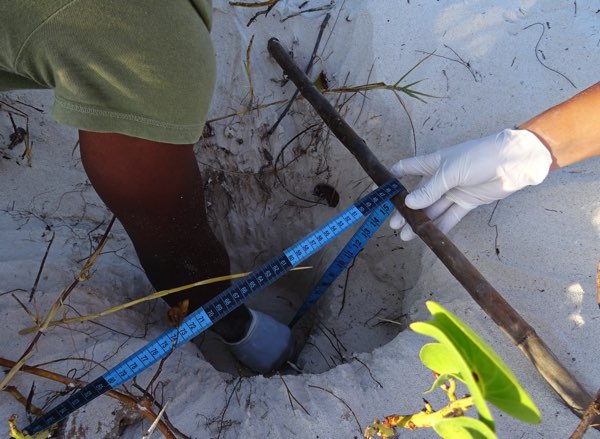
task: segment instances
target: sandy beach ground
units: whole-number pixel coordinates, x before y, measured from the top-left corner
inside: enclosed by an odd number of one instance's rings
[[[323,126],[305,101],[297,101],[272,135],[264,137],[285,106],[273,103],[290,98],[295,89],[266,51],[267,40],[274,36],[290,49],[299,66],[307,65],[326,13],[332,14],[320,43],[311,77],[324,73],[329,89],[381,82],[392,84],[423,59],[427,58],[401,82],[429,95],[424,102],[384,90],[361,93],[330,93],[330,97],[384,164],[494,133],[515,125],[597,82],[597,61],[600,54],[600,11],[589,2],[517,1],[319,1],[281,0],[269,14],[248,22],[262,8],[242,8],[215,0],[213,38],[220,72],[206,136],[196,146],[205,181],[209,213],[214,229],[230,251],[233,272],[248,271],[274,256],[365,193],[371,184],[356,162]],[[434,299],[455,313],[480,334],[509,365],[543,413],[541,425],[527,425],[494,411],[499,438],[568,438],[579,422],[520,352],[473,301],[429,250],[418,241],[404,243],[386,224],[294,332],[304,346],[296,362],[305,373],[269,377],[251,376],[230,358],[219,341],[207,334],[177,350],[163,365],[151,391],[158,402],[167,403],[168,420],[186,438],[360,438],[365,427],[375,417],[421,410],[421,395],[434,381],[417,356],[427,339],[404,329],[411,322],[429,318],[424,301]],[[600,387],[600,314],[596,300],[595,272],[600,256],[600,160],[596,158],[550,174],[544,183],[471,213],[448,235],[483,274],[522,315],[591,394]],[[3,359],[18,360],[33,338],[18,332],[46,314],[60,293],[73,282],[112,218],[89,184],[81,166],[75,129],[58,125],[51,117],[52,92],[26,91],[0,94],[0,343]],[[46,331],[27,363],[81,380],[92,380],[167,329],[166,305],[156,300],[91,322],[64,325]],[[58,314],[59,318],[96,313],[152,292],[125,233],[117,223],[89,278],[75,288]],[[104,396],[68,417],[57,438],[140,438],[150,425],[146,418]],[[308,261],[314,269],[292,274],[251,300],[252,305],[287,323],[345,240],[341,239]],[[61,401],[69,390],[65,385],[20,372],[9,383],[26,396],[35,385],[32,404],[47,409]],[[9,150],[11,126],[6,103],[27,114],[33,155],[29,166],[22,144]],[[8,416],[18,414],[20,428],[28,424],[24,406],[7,392],[0,392],[0,435],[8,436]],[[340,203],[333,208],[313,194],[316,184],[329,184],[339,193]],[[156,366],[120,389],[138,396],[155,375]],[[436,437],[432,430],[403,431],[401,437]],[[15,123],[25,127],[25,119],[16,115]],[[443,399],[430,398],[438,407]],[[600,437],[596,430],[585,437]]]

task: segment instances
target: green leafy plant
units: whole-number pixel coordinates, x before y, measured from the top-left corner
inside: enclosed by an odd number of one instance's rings
[[[419,353],[422,363],[434,372],[436,379],[428,393],[440,387],[446,394],[450,403],[437,411],[425,400],[425,409],[415,414],[387,416],[383,421],[376,419],[365,431],[365,437],[370,439],[375,437],[390,438],[397,434],[397,428],[407,428],[413,430],[419,428],[431,428],[443,438],[462,439],[481,439],[496,438],[494,421],[489,407],[488,402],[511,416],[528,423],[541,423],[541,416],[534,403],[518,382],[515,376],[488,344],[452,313],[437,303],[428,300],[427,306],[433,317],[430,321],[413,323],[409,327],[416,332],[434,338],[436,342],[425,344]],[[458,399],[456,395],[456,381],[462,382],[468,389],[471,394]],[[473,405],[477,409],[478,419],[464,416]]]

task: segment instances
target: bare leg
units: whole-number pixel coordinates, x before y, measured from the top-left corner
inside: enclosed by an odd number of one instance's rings
[[[123,225],[132,241],[141,263],[150,281],[157,290],[170,288],[211,277],[229,274],[229,260],[226,250],[214,235],[208,223],[205,208],[202,178],[191,145],[174,145],[156,142],[113,133],[97,133],[80,131],[80,144],[83,166],[95,190]],[[227,341],[235,341],[244,336],[251,321],[251,315],[246,307],[242,306],[231,313],[212,328]],[[228,286],[223,283],[196,288],[164,298],[173,307],[186,298],[190,301],[190,310],[197,309]]]

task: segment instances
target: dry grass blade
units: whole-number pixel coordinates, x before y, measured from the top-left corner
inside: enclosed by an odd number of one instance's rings
[[[400,79],[393,84],[388,84],[384,82],[369,83],[355,86],[345,86],[322,90],[323,93],[328,94],[333,93],[337,94],[348,93],[364,93],[374,90],[386,90],[403,93],[424,102],[424,97],[438,98],[438,96],[427,94],[413,89],[413,86],[421,82],[420,80],[404,86],[399,84],[403,80],[422,63],[435,53],[428,53],[425,57],[408,70]],[[288,108],[297,99],[305,99],[296,92],[295,92],[292,98],[279,100],[263,104],[251,105],[242,110],[214,118],[207,121],[209,124],[234,117],[239,117],[244,116],[252,112],[261,110],[273,106],[287,104]],[[319,36],[310,61],[305,71],[308,73],[313,63],[320,38]],[[248,47],[245,65],[246,71],[249,77],[249,54],[250,44]],[[278,122],[269,129],[269,134],[272,134],[278,123]],[[325,19],[321,27],[322,31],[327,24]],[[282,113],[283,115],[289,110],[286,108]]]
[[[377,317],[378,319],[379,320],[383,322],[391,323],[393,324],[402,326],[402,324],[400,322],[393,320],[385,318]]]
[[[116,218],[113,216],[97,248],[85,264],[79,275],[59,296],[51,308],[43,322],[39,327],[35,336],[20,358],[11,368],[0,383],[0,390],[4,389],[18,371],[32,355],[36,344],[43,333],[50,325],[52,320],[60,308],[62,308],[64,302],[68,296],[82,280],[86,280],[89,276],[89,271],[94,262],[103,249],[108,240],[108,236]]]
[[[243,110],[208,120],[207,121],[208,124],[238,116],[243,116],[254,111],[258,111],[272,106],[278,105],[282,105],[288,102],[288,99],[283,99],[277,101],[271,102],[264,104],[259,104],[250,108],[247,108]]]
[[[165,412],[167,406],[168,406],[169,402],[168,402],[164,404],[164,405],[151,425],[147,431],[142,438],[143,439],[149,439],[154,431],[158,425]]]
[[[132,301],[114,307],[99,313],[82,316],[51,321],[46,324],[46,328],[48,327],[73,323],[78,323],[95,319],[106,316],[144,302],[157,299],[172,294],[199,286],[207,285],[219,282],[242,278],[250,274],[249,271],[244,273],[234,274],[212,278],[166,290],[162,290]],[[41,326],[36,326],[23,329],[19,331],[19,335],[29,334],[37,330],[41,330]],[[312,266],[294,267],[291,271],[297,271],[311,269]]]
[[[30,167],[32,166],[33,152],[33,143],[31,140],[29,133],[28,126],[28,122],[24,139],[25,149],[23,153],[22,158],[26,158],[27,162],[27,166]]]
[[[347,86],[332,88],[321,92],[325,94],[334,93],[358,93],[376,90],[385,90],[403,93],[422,102],[427,102],[422,98],[426,97],[433,98],[438,98],[437,96],[431,95],[414,89],[414,86],[422,82],[424,80],[418,80],[405,85],[400,85],[401,82],[420,65],[434,54],[429,54],[420,60],[406,72],[393,84],[388,84],[384,82],[377,82],[354,86]]]

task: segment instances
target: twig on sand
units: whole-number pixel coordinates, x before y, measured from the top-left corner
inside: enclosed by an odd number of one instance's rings
[[[297,403],[308,416],[312,416],[311,415],[308,411],[299,401],[293,394],[290,390],[281,373],[278,373],[278,374],[286,389],[290,404],[293,411],[295,410],[295,408],[293,402],[294,401]]]
[[[592,424],[594,419],[600,417],[600,389],[598,391],[595,398],[585,411],[579,424],[569,439],[579,439],[583,438],[585,434]],[[596,424],[594,427],[598,426]]]
[[[311,346],[317,350],[317,351],[321,356],[325,362],[328,369],[330,369],[336,366],[335,360],[334,362],[333,360],[333,365],[331,365],[323,353],[317,345],[311,342],[308,341],[304,344],[307,346]]]
[[[364,366],[367,370],[370,376],[377,385],[381,388],[383,388],[383,386],[380,381],[377,380],[373,375],[369,367],[362,361],[357,357],[353,355],[352,359],[357,361]]]
[[[251,18],[247,24],[249,26],[261,15],[267,15],[280,0],[264,0],[266,1],[252,2],[234,1],[230,1],[229,4],[233,6],[252,8],[257,7],[261,7],[266,6],[267,8],[263,10],[258,12]]]
[[[241,386],[242,376],[239,376],[238,380],[237,381],[234,385],[232,391],[227,399],[226,403],[221,412],[221,416],[220,417],[218,434],[217,439],[221,438],[221,434],[225,424],[224,422],[224,418],[227,410],[230,404],[231,400],[237,389]]]
[[[600,262],[598,262],[598,268],[596,271],[596,292],[597,296],[596,296],[598,304],[598,307],[600,307]]]
[[[165,411],[166,403],[163,407],[157,400],[155,395],[147,391],[147,390],[135,383],[135,377],[134,379],[134,387],[142,392],[141,404],[145,407],[149,405],[150,407],[155,406],[160,410],[159,417],[163,412],[161,419],[173,433],[181,439],[191,439],[190,436],[186,435],[173,425]]]
[[[165,412],[168,402],[163,405],[163,406],[156,418],[148,429],[146,433],[142,437],[142,439],[149,439],[154,431],[158,425],[158,424]]]
[[[358,255],[353,258],[351,263],[348,267],[345,274],[346,274],[342,294],[342,299],[339,311],[337,315],[339,318],[344,308],[346,300],[346,294],[349,281],[350,273],[356,262],[356,258]]]
[[[331,330],[321,323],[318,328],[326,338],[329,342],[338,355],[341,363],[345,363],[346,359],[342,351],[348,351],[338,338],[334,331]],[[325,329],[336,339],[336,343],[333,342],[330,336],[326,333],[324,329]]]
[[[296,199],[309,203],[311,207],[318,204],[326,204],[318,199],[316,200],[312,200],[304,198],[294,193],[285,185],[283,180],[279,174],[279,171],[284,169],[300,157],[301,154],[297,154],[291,161],[286,164],[284,154],[287,148],[297,139],[301,137],[313,129],[320,129],[321,123],[316,123],[307,127],[295,135],[281,148],[276,157],[273,164],[273,170],[275,178],[285,191]],[[282,167],[278,169],[278,164],[281,159]]]
[[[251,53],[253,45],[254,39],[254,34],[250,40],[250,41],[246,50],[246,58],[244,64],[245,71],[248,78],[249,84],[249,100],[248,109],[252,108],[254,101],[254,90],[251,71]]]
[[[17,362],[11,368],[0,383],[0,390],[6,386],[17,372],[31,356],[37,343],[42,335],[48,328],[53,318],[62,307],[65,300],[80,282],[87,280],[89,277],[89,271],[108,240],[109,233],[116,218],[113,216],[96,250],[87,260],[79,274],[69,286],[63,290],[51,308],[44,320],[37,329],[37,333]]]
[[[300,15],[304,13],[313,12],[317,12],[321,11],[330,10],[335,6],[335,2],[332,0],[330,3],[322,6],[307,9],[301,10],[286,17],[280,20],[282,23],[292,18]]]
[[[320,27],[316,42],[314,46],[313,51],[310,58],[308,63],[305,69],[305,73],[308,75],[311,71],[322,36],[330,18],[329,12],[325,17]],[[283,119],[291,107],[299,93],[299,90],[296,89],[293,94],[287,105],[282,112],[276,121],[266,133],[265,136],[267,137],[273,134],[273,133],[279,124]]]
[[[38,272],[29,296],[29,302],[31,302],[36,291],[46,261],[51,247],[55,237],[55,232],[53,231],[40,265]]]
[[[29,118],[28,114],[12,105],[11,105],[4,101],[0,100],[0,110],[5,111],[8,113],[13,129],[13,133],[9,136],[10,142],[7,149],[12,149],[17,145],[24,142],[25,148],[23,153],[20,159],[27,158],[27,166],[31,167],[33,154],[32,153],[32,147],[33,143],[31,140],[29,133]],[[17,115],[25,119],[25,128],[18,127],[14,121],[13,114]],[[11,109],[7,110],[2,109],[2,105],[3,105]],[[20,102],[20,104],[27,105]]]
[[[362,436],[362,429],[359,421],[358,420],[356,415],[352,409],[345,400],[341,398],[332,392],[332,391],[322,387],[314,385],[308,385],[308,387],[315,388],[321,390],[330,394],[345,405],[351,413],[353,416],[356,422],[359,431]]]
[[[492,219],[495,213],[500,202],[500,200],[498,200],[495,204],[488,221],[488,226],[494,228],[495,230],[495,238],[494,243],[495,253],[498,259],[499,261],[500,259],[500,250],[498,246],[498,236],[499,238],[498,225],[496,224],[492,224]]]
[[[58,382],[69,386],[84,387],[87,383],[81,380],[74,379],[49,371],[40,368],[23,365],[20,368],[22,372],[31,374]],[[140,407],[140,403],[137,399],[133,397],[114,390],[108,390],[105,395],[117,400],[123,404],[133,409],[154,423],[157,416],[150,407]],[[163,421],[159,421],[158,426],[159,431],[168,439],[176,439],[176,437],[169,429]],[[4,358],[0,358],[0,366],[5,367],[14,368],[18,363]]]
[[[538,25],[542,26],[542,31],[538,40],[535,46],[535,54],[536,58],[541,65],[547,69],[561,76],[569,82],[573,87],[577,89],[577,86],[564,74],[555,69],[550,67],[543,62],[540,58],[539,52],[540,52],[538,48],[541,41],[544,35],[545,31],[545,27],[543,23],[538,22],[527,26],[522,30],[526,30],[534,26]]]

